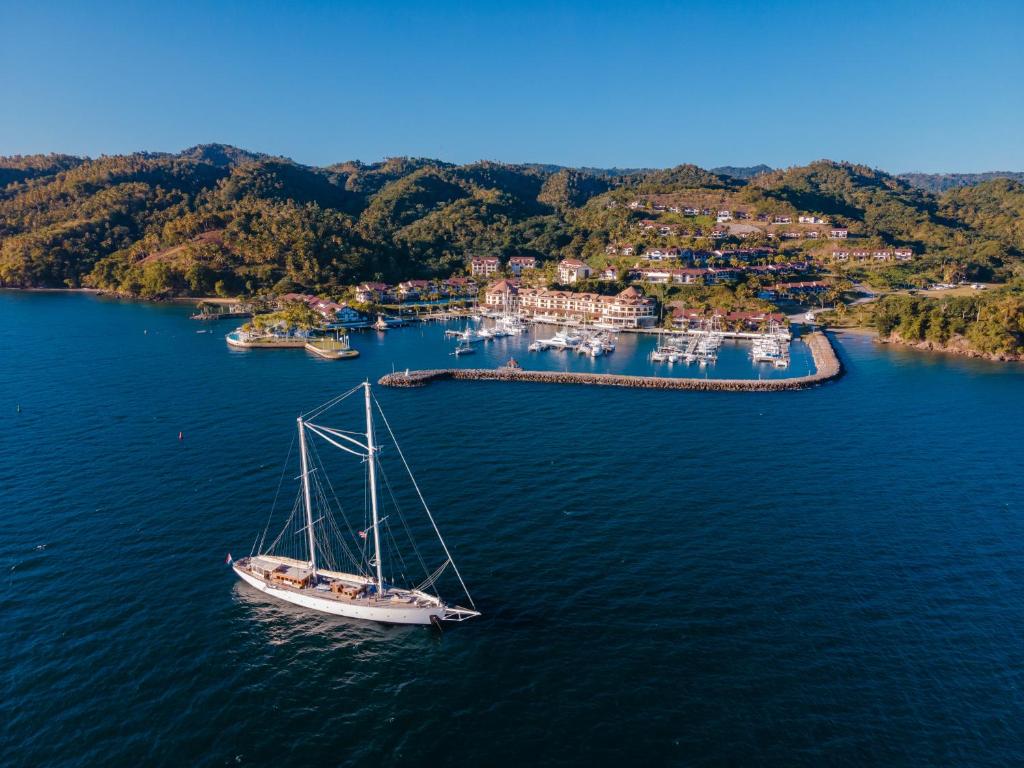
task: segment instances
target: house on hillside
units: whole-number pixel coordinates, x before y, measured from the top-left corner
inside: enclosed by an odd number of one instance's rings
[[[498,258],[489,256],[485,257],[476,257],[471,260],[471,275],[478,277],[485,277],[497,274],[500,268],[500,262]]]
[[[453,297],[472,297],[477,295],[479,287],[478,283],[470,277],[460,276],[454,276],[443,281],[443,287],[448,296]]]
[[[399,300],[403,302],[408,301],[416,301],[433,292],[434,288],[434,284],[428,280],[408,280],[399,283],[396,289],[396,294]]]
[[[572,284],[590,277],[592,270],[590,266],[583,262],[575,259],[565,259],[558,264],[558,273],[559,283],[564,284]]]
[[[537,261],[535,257],[529,256],[517,256],[509,259],[508,266],[511,273],[518,278],[524,271],[537,269]]]
[[[829,239],[847,239],[849,234],[848,228],[844,226],[834,225],[829,229],[829,233],[828,235]]]
[[[385,283],[379,282],[365,282],[356,287],[356,301],[363,303],[383,303],[390,302],[395,300],[395,296],[391,286]]]

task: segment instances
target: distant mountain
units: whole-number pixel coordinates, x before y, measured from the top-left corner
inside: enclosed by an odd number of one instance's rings
[[[950,174],[936,174],[908,173],[900,174],[899,177],[917,188],[926,190],[933,193],[941,193],[951,189],[973,186],[994,179],[1009,179],[1024,183],[1024,172],[984,172],[982,173]]]
[[[746,180],[762,174],[770,172],[775,169],[763,164],[747,167],[725,166],[712,168],[710,172],[723,176],[728,176],[733,178]]]
[[[54,154],[0,159],[0,286],[94,286],[142,296],[256,293],[291,286],[338,296],[359,280],[444,276],[463,269],[474,254],[534,255],[543,262],[571,256],[606,264],[608,245],[627,243],[638,248],[671,245],[705,250],[771,243],[787,258],[820,258],[831,250],[827,238],[767,241],[767,225],[755,225],[754,214],[809,213],[846,225],[864,247],[904,245],[923,255],[896,277],[903,281],[912,270],[927,279],[953,261],[971,275],[990,277],[1024,271],[1024,236],[1018,223],[1024,210],[1024,188],[1015,181],[995,180],[937,195],[897,177],[860,165],[822,161],[779,171],[767,167],[703,169],[690,163],[666,169],[577,169],[546,165],[486,162],[458,165],[427,158],[395,157],[375,164],[350,161],[319,168],[222,144],[207,144],[174,153],[137,153],[89,159]],[[713,218],[685,216],[671,210],[694,205],[745,209],[751,218],[725,240],[712,240]],[[638,222],[663,217],[672,235],[660,235]]]

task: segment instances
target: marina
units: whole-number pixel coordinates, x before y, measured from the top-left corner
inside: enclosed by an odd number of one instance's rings
[[[384,375],[379,381],[381,385],[402,388],[422,387],[432,382],[444,380],[526,382],[549,384],[577,384],[645,389],[748,392],[782,391],[804,389],[837,379],[843,374],[842,365],[826,335],[822,333],[814,333],[809,336],[806,342],[813,356],[816,371],[803,376],[769,379],[738,379],[621,375],[563,371],[525,370],[517,365],[507,365],[491,369],[432,369],[398,372]]]
[[[592,324],[564,323],[555,330],[545,323],[528,323],[514,315],[501,312],[480,312],[436,322],[403,322],[400,326],[382,315],[378,321],[389,333],[376,333],[354,330],[346,335],[348,347],[329,350],[325,335],[294,330],[255,333],[237,329],[226,336],[227,345],[236,349],[276,349],[303,348],[326,359],[345,359],[372,348],[392,360],[397,369],[409,367],[399,354],[387,351],[393,347],[405,347],[399,339],[416,338],[421,352],[433,356],[436,361],[473,357],[477,365],[501,366],[510,356],[523,360],[527,369],[572,371],[665,377],[736,378],[770,379],[806,375],[814,371],[812,354],[799,335],[793,340],[789,327],[770,327],[759,333],[724,331],[710,323],[698,329],[652,333],[618,332]]]

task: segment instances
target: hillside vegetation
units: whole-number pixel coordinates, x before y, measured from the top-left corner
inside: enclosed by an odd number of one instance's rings
[[[472,255],[533,255],[544,261],[575,256],[603,263],[608,245],[623,241],[640,246],[654,242],[637,224],[651,215],[678,225],[669,245],[709,247],[713,218],[683,218],[652,205],[659,199],[750,207],[752,211],[810,212],[847,226],[867,244],[912,247],[922,258],[891,269],[890,281],[939,279],[948,269],[979,279],[1007,279],[1021,271],[1024,232],[1019,221],[1024,208],[1024,189],[1019,182],[999,178],[936,195],[888,174],[862,166],[824,161],[786,170],[721,168],[717,173],[686,164],[671,169],[614,171],[481,162],[462,166],[421,158],[395,158],[379,163],[343,162],[320,169],[223,145],[205,145],[176,154],[145,153],[89,159],[58,155],[0,158],[0,285],[22,287],[93,286],[135,295],[234,294],[298,288],[331,294],[361,280],[444,276],[463,269]],[[828,242],[783,243],[784,255],[819,258]]]

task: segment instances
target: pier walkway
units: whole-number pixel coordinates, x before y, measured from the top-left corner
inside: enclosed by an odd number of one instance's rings
[[[842,366],[829,339],[824,333],[816,332],[805,337],[815,363],[815,373],[799,377],[761,380],[755,379],[725,379],[685,378],[573,372],[528,370],[504,367],[493,369],[444,369],[397,372],[383,376],[379,381],[381,385],[395,387],[420,387],[438,380],[510,381],[562,384],[578,384],[671,390],[718,391],[777,391],[805,389],[842,376]]]

